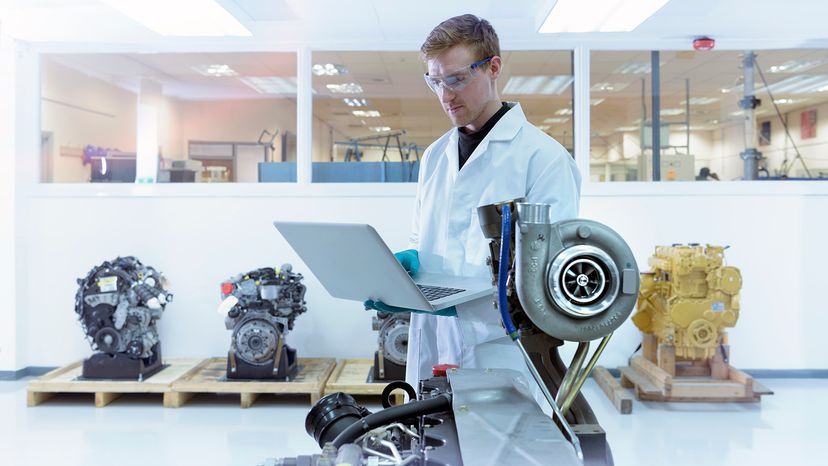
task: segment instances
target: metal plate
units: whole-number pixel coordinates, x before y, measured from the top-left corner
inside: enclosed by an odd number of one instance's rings
[[[510,465],[581,465],[572,446],[549,417],[544,414],[533,398],[526,381],[518,371],[503,369],[458,369],[449,371],[448,375],[453,395],[453,407],[463,461],[467,465],[483,466]]]

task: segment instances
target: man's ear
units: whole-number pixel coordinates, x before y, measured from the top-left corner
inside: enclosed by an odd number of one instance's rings
[[[500,56],[495,55],[490,61],[489,66],[491,73],[492,79],[496,79],[498,78],[502,68],[502,60]]]

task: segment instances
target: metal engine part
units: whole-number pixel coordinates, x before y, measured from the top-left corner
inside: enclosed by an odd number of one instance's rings
[[[85,278],[77,280],[79,287],[75,299],[75,311],[93,350],[109,354],[124,354],[133,359],[150,358],[153,354],[153,348],[160,342],[156,322],[161,316],[166,305],[173,300],[173,295],[167,292],[165,278],[152,267],[144,266],[137,258],[130,256],[117,258],[92,268]]]
[[[406,361],[408,342],[408,334],[410,323],[410,314],[406,313],[388,313],[378,312],[373,319],[373,330],[379,331],[378,342],[378,347],[381,355],[393,362],[399,365],[405,365]]]
[[[301,282],[304,276],[292,272],[291,264],[284,264],[280,269],[262,268],[238,275],[221,284],[223,302],[220,308],[226,310],[225,325],[227,329],[233,331],[231,347],[234,356],[251,365],[256,366],[271,365],[284,344],[284,338],[288,331],[293,329],[294,321],[297,316],[307,311],[306,303],[304,299],[306,288]]]
[[[516,211],[512,246],[514,261],[510,270],[510,294],[517,294],[519,300],[514,313],[524,313],[531,323],[547,335],[565,341],[587,342],[609,335],[624,322],[633,310],[639,287],[639,272],[632,252],[621,236],[604,224],[584,219],[572,219],[552,223],[552,206],[547,204],[530,204],[516,201],[481,207],[477,210],[485,237],[492,239],[492,261],[496,263],[500,246],[501,210],[503,205],[510,205]],[[519,322],[522,316],[515,316]]]
[[[690,244],[686,245],[657,246],[649,261],[652,271],[641,274],[641,287],[638,303],[638,309],[632,319],[635,324],[642,332],[656,336],[660,344],[674,345],[676,357],[699,360],[712,358],[722,341],[724,329],[735,326],[739,316],[742,279],[738,268],[724,265],[724,246]]]

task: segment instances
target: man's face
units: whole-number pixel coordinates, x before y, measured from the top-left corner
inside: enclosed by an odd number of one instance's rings
[[[500,58],[496,57],[487,65],[477,69],[471,82],[459,91],[453,91],[441,86],[437,95],[444,110],[455,127],[462,127],[476,122],[489,102],[498,99],[494,82],[500,65]],[[467,66],[477,61],[480,57],[475,57],[465,45],[456,45],[438,56],[427,61],[429,76],[445,76],[456,70]]]

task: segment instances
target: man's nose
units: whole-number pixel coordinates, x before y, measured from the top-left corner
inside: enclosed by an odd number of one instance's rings
[[[438,95],[442,103],[447,103],[453,100],[456,94],[445,86],[442,82],[438,88]]]

